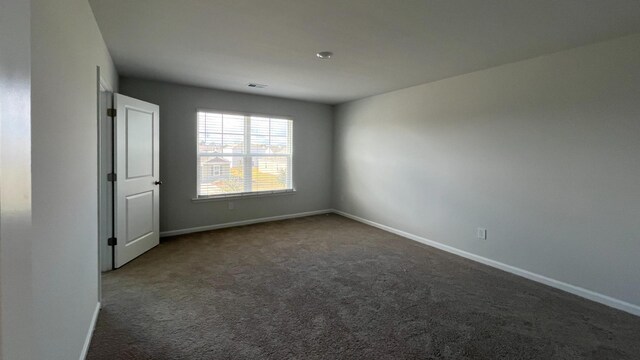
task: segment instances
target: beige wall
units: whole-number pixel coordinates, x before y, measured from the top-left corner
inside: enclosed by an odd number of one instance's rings
[[[605,295],[633,305],[640,312],[640,194],[638,183],[640,176],[640,34],[574,49],[343,104],[336,109],[334,160],[334,207],[345,212],[493,260]],[[488,228],[488,240],[476,240],[477,227]]]

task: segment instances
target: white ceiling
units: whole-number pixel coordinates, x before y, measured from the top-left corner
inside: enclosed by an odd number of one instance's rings
[[[179,0],[90,0],[105,40],[120,74],[214,88],[307,100],[334,104],[457,75],[633,33],[640,32],[640,0]],[[318,60],[314,53],[324,50],[334,51],[335,55],[331,60]],[[266,89],[248,88],[247,83],[268,84]]]

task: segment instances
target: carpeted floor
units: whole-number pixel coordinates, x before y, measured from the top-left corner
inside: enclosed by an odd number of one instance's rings
[[[122,268],[103,275],[104,301],[87,359],[487,359],[640,359],[640,318],[417,243],[336,215],[316,216],[173,237]]]

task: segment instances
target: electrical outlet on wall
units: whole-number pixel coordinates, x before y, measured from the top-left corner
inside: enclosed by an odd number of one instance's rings
[[[487,238],[487,229],[483,228],[477,228],[477,238],[481,240],[486,240]]]
[[[233,201],[229,201],[228,204],[228,210],[233,210],[235,209],[235,205]]]

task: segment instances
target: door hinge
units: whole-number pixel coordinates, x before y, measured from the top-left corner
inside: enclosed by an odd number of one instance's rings
[[[107,116],[112,117],[116,117],[117,115],[117,110],[114,108],[111,108],[107,109]]]
[[[117,174],[113,173],[109,173],[108,175],[107,173],[107,178],[108,182],[113,182],[117,181]]]
[[[117,245],[117,238],[113,237],[109,238],[108,239],[108,246],[113,246]]]

